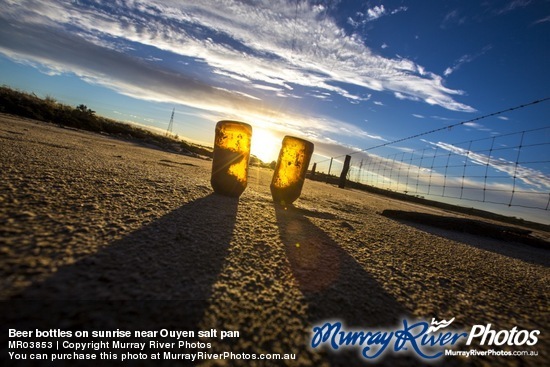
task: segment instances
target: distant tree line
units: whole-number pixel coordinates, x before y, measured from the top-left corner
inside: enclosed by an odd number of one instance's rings
[[[96,115],[95,111],[83,104],[73,107],[58,102],[51,96],[41,98],[32,93],[21,92],[4,85],[0,87],[0,113],[6,113],[56,124],[85,130],[119,136],[124,138],[141,140],[147,143],[166,149],[212,157],[212,150],[207,148],[198,146],[167,136],[160,135],[148,130],[122,122]]]

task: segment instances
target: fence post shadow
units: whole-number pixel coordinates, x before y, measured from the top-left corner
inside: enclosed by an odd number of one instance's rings
[[[87,330],[112,330],[116,329],[141,330],[157,330],[165,326],[186,330],[196,330],[208,305],[211,289],[220,272],[232,238],[237,214],[238,199],[212,194],[187,204],[103,248],[96,253],[71,265],[61,268],[44,282],[32,285],[11,299],[0,303],[11,312],[3,312],[3,322],[21,328],[59,328]]]

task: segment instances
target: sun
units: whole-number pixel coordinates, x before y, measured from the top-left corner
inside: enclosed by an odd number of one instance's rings
[[[251,154],[254,155],[264,162],[269,163],[277,160],[282,140],[278,138],[269,131],[265,129],[259,128],[254,127],[253,130],[251,146]]]

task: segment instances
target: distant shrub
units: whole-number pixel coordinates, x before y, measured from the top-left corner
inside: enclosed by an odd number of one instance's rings
[[[163,136],[142,128],[96,115],[95,111],[83,104],[73,107],[59,103],[56,99],[49,95],[42,99],[34,94],[15,90],[3,84],[0,88],[0,112],[58,124],[63,126],[67,126],[95,132],[100,132],[132,139],[141,140],[158,146],[164,149],[174,150],[175,145],[184,151],[212,158],[212,150],[203,147],[199,147],[167,136]]]

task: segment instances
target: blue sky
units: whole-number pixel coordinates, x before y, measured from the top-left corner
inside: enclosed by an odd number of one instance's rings
[[[323,162],[328,158],[367,148],[550,96],[550,2],[545,0],[459,1],[396,1],[306,0],[244,1],[220,0],[184,1],[0,0],[0,82],[19,89],[52,96],[61,102],[76,105],[82,103],[106,116],[166,130],[172,109],[176,109],[174,133],[193,141],[212,145],[215,123],[222,119],[242,120],[254,125],[253,152],[266,161],[275,160],[283,135],[297,135],[315,142],[315,161]],[[382,157],[395,153],[420,150],[430,146],[456,151],[454,143],[549,126],[550,103],[545,103],[471,123],[418,139],[413,139],[372,152]],[[535,167],[547,181],[549,167]]]

